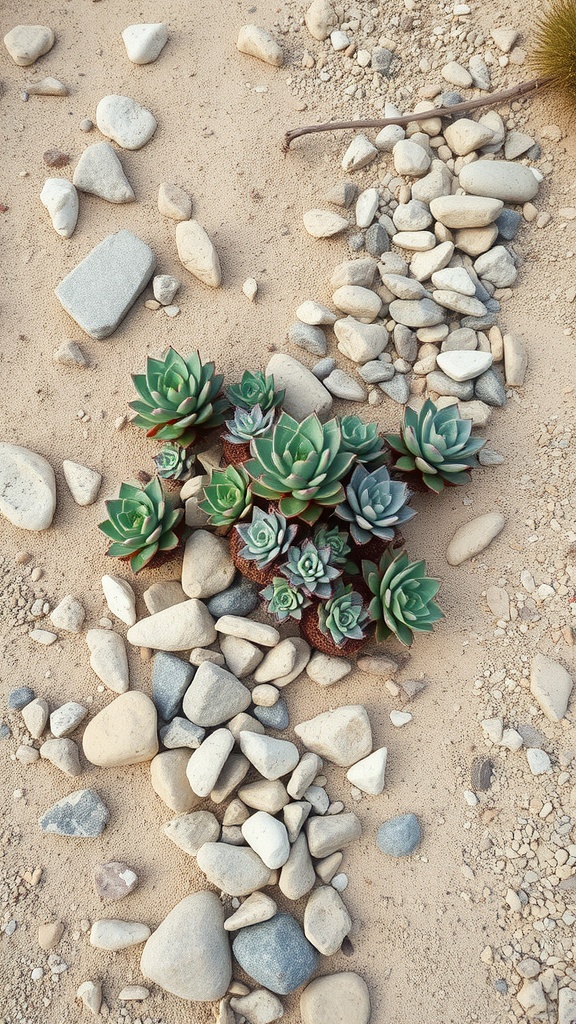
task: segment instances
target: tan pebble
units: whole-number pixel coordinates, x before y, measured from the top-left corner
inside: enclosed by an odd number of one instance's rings
[[[58,921],[41,924],[38,929],[38,943],[42,949],[47,951],[53,949],[59,942],[64,931],[64,925]]]
[[[153,299],[145,300],[144,307],[150,310],[155,311],[161,308],[161,304],[157,301]]]
[[[16,564],[21,565],[27,564],[30,560],[32,556],[28,552],[24,551],[21,551],[16,554],[15,560]]]

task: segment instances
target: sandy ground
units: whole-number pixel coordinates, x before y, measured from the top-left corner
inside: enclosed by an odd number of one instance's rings
[[[294,309],[305,298],[329,299],[329,269],[348,255],[344,240],[317,243],[302,230],[301,212],[320,203],[328,187],[341,178],[339,163],[347,137],[312,138],[284,157],[279,145],[285,126],[332,116],[338,109],[327,94],[310,89],[306,113],[296,112],[289,67],[278,71],[236,54],[237,27],[250,19],[271,28],[278,14],[274,3],[146,5],[70,2],[59,7],[37,0],[3,7],[2,35],[16,23],[44,23],[55,29],[58,43],[33,69],[16,69],[5,53],[0,56],[3,166],[2,342],[0,355],[4,394],[1,412],[1,438],[29,446],[47,457],[57,473],[59,508],[47,534],[25,534],[2,522],[3,593],[0,691],[27,683],[54,706],[67,700],[91,701],[95,712],[110,699],[97,691],[83,636],[64,638],[48,649],[35,646],[16,622],[11,600],[23,584],[55,603],[70,591],[84,601],[90,626],[104,613],[99,577],[111,569],[96,525],[102,517],[102,503],[81,510],[71,500],[60,468],[64,458],[90,465],[104,473],[102,499],[115,493],[120,481],[149,466],[150,449],[139,431],[113,429],[131,396],[129,373],[142,365],[146,354],[170,344],[214,359],[231,382],[246,367],[264,367],[271,348],[283,349]],[[411,709],[415,719],[404,731],[393,730],[387,715],[398,703],[372,678],[356,673],[327,693],[305,677],[289,687],[288,700],[293,723],[338,703],[363,702],[370,712],[376,743],[390,747],[386,793],[359,803],[364,836],[344,857],[350,881],[345,897],[354,921],[352,958],[335,955],[322,970],[356,969],[370,985],[374,1024],[500,1022],[509,1018],[509,999],[495,994],[481,948],[504,941],[497,919],[503,883],[479,864],[473,881],[463,878],[462,861],[486,831],[480,809],[468,809],[462,797],[473,756],[482,747],[471,686],[487,657],[497,661],[502,652],[481,592],[504,575],[516,586],[521,569],[537,567],[534,548],[526,545],[527,493],[521,481],[547,417],[573,418],[574,341],[563,333],[573,319],[563,293],[573,284],[576,225],[560,227],[557,208],[573,204],[573,137],[551,148],[555,169],[540,193],[538,208],[554,213],[547,230],[525,225],[517,242],[524,261],[519,283],[503,310],[501,325],[522,335],[531,354],[527,385],[487,430],[490,445],[506,456],[502,468],[477,472],[471,488],[417,501],[419,515],[405,530],[411,555],[428,559],[430,573],[441,578],[445,618],[432,637],[419,640],[397,678],[426,678],[428,688]],[[68,1024],[81,1018],[74,992],[86,978],[101,978],[113,1019],[200,1023],[213,1019],[211,1006],[189,1005],[154,989],[149,1001],[119,1018],[118,991],[139,978],[137,950],[112,955],[91,949],[81,923],[112,913],[156,925],[179,899],[203,884],[194,863],[163,837],[159,828],[172,815],[151,792],[147,766],[104,771],[85,765],[80,781],[99,790],[111,810],[111,823],[99,840],[80,842],[44,836],[37,826],[38,813],[78,785],[44,762],[27,768],[9,758],[17,743],[5,741],[0,766],[2,829],[2,922],[17,920],[13,936],[0,935],[0,1020]],[[78,227],[69,242],[57,237],[38,199],[47,171],[42,151],[57,146],[76,158],[99,134],[82,135],[78,125],[110,91],[131,95],[153,111],[160,127],[145,149],[121,157],[138,202],[117,207],[82,194]],[[174,321],[143,308],[146,292],[113,337],[100,343],[81,336],[52,295],[54,286],[103,236],[124,226],[153,246],[160,270],[185,281],[177,299],[182,312]],[[224,287],[215,291],[202,287],[178,264],[173,225],[156,211],[157,187],[163,179],[185,186],[193,197],[194,213],[214,238],[223,265]],[[476,563],[449,569],[443,554],[454,529],[475,514],[498,509],[507,517],[507,529]],[[420,815],[425,839],[415,858],[394,864],[376,853],[374,831],[384,818],[409,809]],[[156,63],[139,69],[128,62],[119,35],[128,23],[163,19],[170,25],[170,41]],[[140,873],[140,887],[124,903],[104,908],[92,888],[93,865],[108,859],[125,859]],[[48,962],[35,937],[40,922],[57,917],[67,926],[57,952],[70,967],[57,981],[30,982],[30,970]],[[77,339],[90,361],[89,369],[76,371],[52,364],[52,350],[65,338]],[[63,79],[71,96],[19,98],[24,81],[48,74]],[[530,132],[554,121],[569,131],[569,118],[543,98],[526,107]],[[569,666],[572,650],[547,632],[535,643],[523,638],[523,652],[554,651]],[[353,807],[342,769],[327,770],[329,795]],[[132,685],[150,692],[151,668],[131,651]],[[388,404],[373,411],[383,427],[397,427],[399,409]],[[550,534],[542,541],[547,554],[567,554],[565,537]],[[240,291],[248,275],[259,280],[258,301],[252,306]],[[311,41],[303,35],[285,46],[293,61]],[[285,999],[287,1024],[299,1021],[297,997]],[[149,571],[135,582],[138,594],[163,573]],[[22,876],[40,865],[43,879],[34,888]],[[15,554],[24,549],[33,556],[27,567],[15,566]],[[376,178],[374,167],[355,176],[362,185]],[[33,565],[44,570],[39,584],[26,579]],[[488,6],[476,21],[490,24]],[[18,735],[18,715],[7,718]]]

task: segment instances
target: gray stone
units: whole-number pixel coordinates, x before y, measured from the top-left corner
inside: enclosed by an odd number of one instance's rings
[[[397,324],[394,329],[393,336],[394,342],[394,346],[399,357],[404,359],[412,363],[416,360],[418,352],[418,340],[416,334],[410,329],[402,324]]]
[[[289,726],[289,711],[285,700],[281,698],[271,707],[256,707],[254,711],[255,717],[268,729],[277,730],[286,730]]]
[[[313,355],[324,356],[327,350],[327,345],[326,336],[321,327],[297,321],[292,324],[289,328],[287,334],[289,341]]]
[[[453,351],[475,351],[478,343],[476,333],[470,329],[464,328],[451,332],[448,336],[442,343],[442,352]]]
[[[474,390],[474,386],[471,381],[459,382],[454,381],[443,372],[439,370],[435,370],[428,374],[426,378],[428,390],[443,396],[455,397],[463,401],[467,401],[473,398]]]
[[[266,368],[266,374],[274,376],[276,389],[285,389],[283,405],[284,410],[298,420],[302,420],[312,412],[316,412],[320,419],[326,418],[332,407],[332,397],[329,392],[311,372],[303,364],[284,353],[275,353],[270,359]]]
[[[336,366],[335,361],[332,357],[328,357],[321,360],[312,367],[312,373],[321,381],[325,380]]]
[[[26,448],[6,442],[0,442],[0,511],[15,527],[35,531],[46,530],[51,524],[56,506],[56,489],[54,473],[49,463],[40,455]]]
[[[382,281],[385,286],[393,295],[400,299],[407,300],[418,300],[427,296],[426,290],[420,282],[413,278],[409,278],[403,275],[386,273],[382,275]]]
[[[474,269],[478,276],[498,288],[508,287],[516,281],[517,271],[514,260],[510,252],[503,246],[495,246],[489,251],[478,257],[474,264]]]
[[[250,691],[231,673],[210,662],[204,662],[198,669],[183,699],[183,712],[189,720],[202,727],[210,727],[219,725],[238,713],[247,709],[251,700]]]
[[[405,404],[408,400],[410,392],[408,379],[403,374],[397,374],[388,381],[381,382],[378,387],[392,400],[400,404]]]
[[[446,559],[450,565],[456,566],[469,559],[474,557],[486,548],[496,536],[500,534],[504,527],[505,523],[504,517],[499,513],[487,513],[472,520],[462,525],[455,533],[447,548]]]
[[[167,306],[171,304],[180,286],[180,282],[176,278],[171,275],[165,274],[157,275],[153,278],[153,290],[154,298],[164,306]]]
[[[79,190],[96,196],[112,203],[119,204],[135,201],[135,196],[133,190],[125,174],[121,163],[113,147],[107,142],[99,142],[87,147],[81,155],[73,175],[73,183]]]
[[[234,846],[221,842],[206,842],[199,850],[197,856],[198,866],[210,883],[231,896],[241,896],[248,895],[270,883],[271,871],[251,848]]]
[[[357,974],[350,972],[342,972],[335,974],[322,976],[313,980],[304,990],[300,998],[300,1011],[302,1024],[347,1024],[352,1021],[356,1024],[369,1024],[371,1011],[369,990],[363,979]]]
[[[160,651],[155,654],[152,679],[152,697],[160,718],[167,722],[171,721],[181,708],[182,700],[194,676],[194,670],[193,666],[172,654]]]
[[[29,687],[25,686],[21,686],[11,690],[8,696],[7,704],[8,708],[16,710],[21,710],[32,701],[34,700],[35,696],[34,691]]]
[[[237,962],[250,978],[277,994],[288,994],[308,981],[318,962],[318,953],[305,937],[299,924],[290,914],[278,913],[271,919],[241,930],[236,936],[233,942],[233,953]]]
[[[358,192],[358,188],[355,183],[347,181],[338,182],[338,183],[330,189],[326,196],[327,201],[342,207],[349,208],[356,199]]]
[[[570,673],[559,663],[541,654],[537,654],[533,659],[531,665],[530,688],[532,694],[538,702],[545,716],[552,722],[558,722],[562,720],[566,713],[573,683]]]
[[[339,894],[331,885],[321,886],[314,891],[309,898],[304,913],[304,932],[306,937],[319,952],[326,956],[330,956],[334,954],[340,949],[342,942],[352,927],[352,920],[348,911]]]
[[[207,842],[217,842],[220,835],[220,825],[214,814],[206,810],[202,810],[180,815],[163,825],[163,832],[173,843],[190,856],[196,856],[200,848]]]
[[[428,297],[418,301],[404,300],[397,299],[390,303],[389,311],[390,315],[396,322],[412,328],[419,328],[437,325],[444,322],[446,318],[446,311]]]
[[[522,222],[522,215],[517,211],[504,208],[495,222],[499,233],[500,238],[506,241],[510,241],[514,239]]]
[[[109,236],[96,246],[60,283],[54,291],[65,310],[90,337],[97,339],[109,337],[123,319],[152,276],[156,261],[153,253],[149,246],[126,229]]]
[[[378,830],[376,841],[379,850],[389,856],[398,857],[408,856],[416,849],[421,839],[421,829],[417,817],[412,813],[406,813],[394,817],[384,822]]]
[[[365,236],[365,247],[367,252],[372,256],[377,258],[390,249],[390,242],[388,234],[382,225],[378,223],[373,223],[367,230]]]
[[[499,160],[479,160],[462,167],[459,177],[459,183],[466,192],[476,195],[499,199],[505,202],[522,204],[534,198],[538,191],[538,182],[535,176],[529,168],[521,164]]]
[[[440,196],[449,195],[451,191],[453,176],[442,160],[434,159],[431,164],[429,173],[412,184],[411,188],[412,198],[425,203],[429,203],[434,199]]]
[[[118,95],[108,95],[100,100],[96,108],[96,123],[101,133],[114,141],[124,149],[133,150],[138,150],[148,142],[154,134],[158,123],[151,112],[129,97]]]
[[[79,775],[81,771],[77,744],[72,739],[56,738],[45,741],[40,748],[40,758],[47,760],[64,773],[72,777]]]
[[[337,398],[356,402],[365,402],[368,396],[366,390],[348,374],[344,371],[339,369],[334,369],[324,382],[325,387]]]
[[[257,607],[259,599],[259,586],[239,575],[230,586],[211,598],[207,603],[208,611],[216,618],[226,615],[247,616]]]
[[[474,391],[475,397],[490,406],[497,407],[503,407],[506,403],[506,395],[505,388],[500,375],[494,368],[490,368],[474,381]]]
[[[232,975],[232,967],[229,943],[224,927],[224,911],[216,894],[206,891],[200,891],[184,898],[166,917],[148,940],[143,951],[140,964],[142,975],[167,991],[183,999],[206,1002],[222,998],[228,989]]]
[[[199,727],[185,718],[179,717],[175,717],[166,725],[161,728],[159,733],[162,744],[168,749],[186,748],[193,749],[197,749],[203,741],[205,734],[205,730]]]
[[[360,821],[354,813],[342,813],[337,815],[309,818],[305,826],[310,853],[315,858],[323,858],[345,848],[362,834],[362,827]]]
[[[366,383],[375,384],[391,380],[395,372],[394,368],[391,363],[385,363],[378,360],[372,360],[359,367],[358,373]]]
[[[109,816],[109,811],[101,799],[95,791],[88,789],[83,789],[74,792],[58,801],[40,817],[39,822],[42,831],[69,837],[92,838],[100,835],[106,826]]]

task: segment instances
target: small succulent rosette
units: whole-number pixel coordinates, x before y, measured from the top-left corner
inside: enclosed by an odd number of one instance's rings
[[[234,418],[225,422],[227,430],[222,436],[224,460],[229,464],[237,464],[245,462],[250,456],[250,445],[253,438],[267,433],[273,424],[276,409],[272,408],[264,414],[258,404],[249,409],[240,407],[235,410]]]
[[[394,635],[406,646],[411,646],[416,632],[432,632],[434,623],[442,618],[443,614],[434,600],[440,586],[439,581],[426,577],[426,565],[424,561],[411,563],[405,551],[398,554],[388,549],[383,555],[378,565],[367,561],[362,563],[363,576],[373,596],[369,606],[369,614],[376,626],[376,639],[379,643]]]
[[[311,603],[304,590],[293,585],[283,576],[274,576],[269,585],[259,594],[266,603],[268,613],[275,617],[277,621],[281,623],[291,619],[300,622],[302,618],[302,613]]]
[[[360,417],[356,415],[347,415],[339,418],[339,422],[341,433],[341,451],[349,452],[355,455],[357,462],[366,466],[370,469],[374,469],[384,464],[386,460],[386,453],[384,449],[384,439],[378,435],[378,429],[376,423],[367,423]]]
[[[163,553],[172,552],[179,545],[179,529],[183,515],[183,508],[175,508],[164,494],[159,480],[155,477],[144,486],[127,483],[121,483],[118,498],[105,502],[109,519],[99,524],[99,529],[113,542],[105,554],[129,561],[134,573],[138,573],[154,559]]]
[[[400,435],[386,434],[386,440],[391,449],[399,455],[394,468],[404,473],[414,474],[428,490],[439,493],[448,485],[462,485],[470,482],[469,470],[477,466],[476,452],[485,444],[485,440],[471,437],[472,421],[461,419],[458,414],[458,407],[454,405],[439,410],[431,400],[427,400],[418,414],[406,406]]]
[[[249,477],[243,467],[229,465],[224,471],[213,471],[210,482],[204,488],[204,499],[199,504],[199,508],[207,514],[209,524],[216,527],[230,528],[238,521],[247,517],[252,509],[252,496]]]
[[[175,442],[167,442],[153,459],[157,474],[161,479],[175,483],[183,483],[193,475],[194,456],[188,454],[188,450]]]
[[[370,627],[370,617],[361,594],[353,589],[353,584],[340,583],[330,598],[324,602],[319,602],[304,612],[303,625],[303,633],[310,644],[321,652],[331,656],[349,656],[358,652],[369,640],[367,633]]]
[[[292,546],[288,552],[287,562],[281,566],[281,571],[288,579],[292,586],[303,590],[308,596],[326,600],[331,596],[334,582],[341,574],[341,569],[332,564],[333,553],[331,546],[319,547],[309,538],[300,546]]]
[[[286,555],[295,539],[298,528],[296,524],[287,524],[286,518],[276,511],[265,511],[254,505],[250,522],[238,524],[230,534],[230,550],[235,565],[244,576],[253,581],[263,584],[270,582],[274,575],[279,575],[278,561]]]
[[[284,397],[284,390],[275,391],[274,375],[266,375],[261,371],[251,371],[245,370],[240,383],[230,385],[226,391],[227,398],[234,407],[249,410],[258,405],[263,414],[281,405]]]

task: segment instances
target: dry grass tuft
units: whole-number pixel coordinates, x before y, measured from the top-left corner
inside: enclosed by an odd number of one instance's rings
[[[530,61],[531,67],[538,76],[549,81],[571,104],[576,104],[576,0],[553,0],[546,11],[536,19],[534,30],[534,42],[531,48]]]

